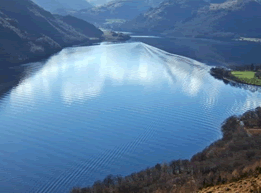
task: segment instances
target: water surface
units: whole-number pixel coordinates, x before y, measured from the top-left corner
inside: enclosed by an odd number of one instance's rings
[[[191,59],[171,54],[141,42],[66,48],[46,61],[26,65],[25,75],[18,85],[0,98],[0,187],[3,192],[68,192],[73,186],[85,186],[90,185],[97,180],[101,180],[109,174],[117,174],[126,175],[153,166],[158,163],[168,162],[174,159],[190,158],[194,154],[203,149],[212,142],[221,137],[220,128],[221,123],[228,117],[234,114],[240,114],[249,109],[257,107],[261,102],[259,92],[252,92],[244,89],[233,87],[211,77],[208,72],[209,66]]]

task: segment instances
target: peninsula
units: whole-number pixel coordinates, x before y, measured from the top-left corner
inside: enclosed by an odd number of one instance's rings
[[[220,79],[226,82],[233,82],[251,85],[260,86],[261,86],[261,68],[258,66],[255,67],[254,64],[249,65],[251,66],[238,67],[234,67],[234,69],[229,69],[218,67],[211,68],[210,73],[213,76],[218,79]]]

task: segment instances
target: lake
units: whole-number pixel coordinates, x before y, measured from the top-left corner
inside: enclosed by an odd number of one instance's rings
[[[87,47],[75,47],[67,48],[56,54],[46,60],[21,66],[23,74],[11,89],[3,93],[0,99],[0,186],[2,192],[69,192],[72,187],[92,185],[94,181],[101,180],[109,174],[127,175],[157,164],[177,159],[187,159],[197,152],[202,150],[208,145],[221,137],[220,126],[225,119],[234,114],[238,115],[261,104],[260,92],[235,87],[225,84],[209,75],[209,65],[181,56],[172,54],[152,46],[155,39],[151,38],[151,45],[144,43],[150,39],[146,39],[142,42],[134,40],[127,43],[108,44],[104,43]],[[5,76],[5,71],[1,71],[1,75]]]

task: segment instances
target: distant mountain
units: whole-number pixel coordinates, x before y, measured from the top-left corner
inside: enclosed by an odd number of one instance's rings
[[[92,5],[85,0],[33,0],[35,3],[47,10],[51,12],[55,12],[58,9],[73,10],[77,10],[84,9],[92,7]]]
[[[98,6],[108,3],[112,1],[115,1],[113,0],[88,0],[88,2],[94,6]],[[149,5],[153,7],[158,5],[159,3],[163,1],[164,0],[141,0],[139,1],[144,1]]]
[[[261,28],[259,24],[261,23],[261,4],[255,0],[230,0],[220,4],[212,3],[200,0],[166,0],[157,7],[146,12],[140,15],[134,19],[122,25],[120,29],[122,30],[159,33],[170,36],[174,36],[197,37],[229,39],[240,36],[249,37],[261,37]]]
[[[72,17],[58,18],[43,9],[31,1],[29,0],[1,0],[0,5],[0,59],[1,63],[5,62],[18,63],[32,59],[47,56],[57,51],[63,47],[78,43],[89,42],[89,37],[100,37],[103,33],[98,29],[85,21],[80,20]],[[71,25],[71,20],[73,20],[73,25]]]
[[[187,20],[183,22],[179,23],[172,29],[164,32],[166,35],[177,36],[202,37],[213,38],[227,38],[229,39],[241,36],[244,37],[261,37],[261,26],[259,25],[261,22],[261,4],[254,0],[232,0],[219,4],[212,4],[197,11],[197,12],[193,17],[187,18]]]
[[[207,5],[209,5],[209,3],[202,0],[167,0],[163,2],[157,7],[152,9],[151,9],[145,13],[142,14],[137,17],[131,21],[130,22],[126,22],[122,27],[127,30],[135,31],[148,32],[163,32],[166,30],[173,28],[176,24],[177,22],[181,22],[186,19],[193,16],[197,11],[198,9],[203,7]]]
[[[80,18],[87,21],[92,21],[99,25],[107,23],[115,23],[113,22],[119,23],[123,22],[126,20],[130,20],[134,18],[140,14],[145,12],[151,8],[152,4],[156,4],[156,2],[161,2],[158,0],[115,0],[110,2],[103,5],[94,7],[90,9],[84,9],[73,13],[69,13],[76,17]]]

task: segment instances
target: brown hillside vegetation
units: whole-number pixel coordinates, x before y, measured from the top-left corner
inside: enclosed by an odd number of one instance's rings
[[[178,193],[178,192],[187,193],[197,192],[206,188],[238,181],[254,174],[261,174],[261,147],[261,135],[249,135],[244,128],[261,128],[261,107],[259,107],[254,110],[246,112],[241,116],[233,116],[228,118],[222,125],[221,129],[223,133],[223,137],[206,148],[201,152],[196,154],[189,160],[175,160],[169,163],[157,164],[153,167],[144,170],[125,177],[108,175],[103,181],[96,181],[93,186],[84,188],[75,188],[70,192],[75,193],[143,193],[156,192],[161,193],[165,192]]]
[[[253,174],[252,174],[248,177],[232,182],[226,184],[218,185],[211,187],[206,188],[198,192],[201,193],[217,193],[224,192],[243,193],[252,193],[250,192],[256,193],[260,193],[261,191],[261,174],[255,173]]]

